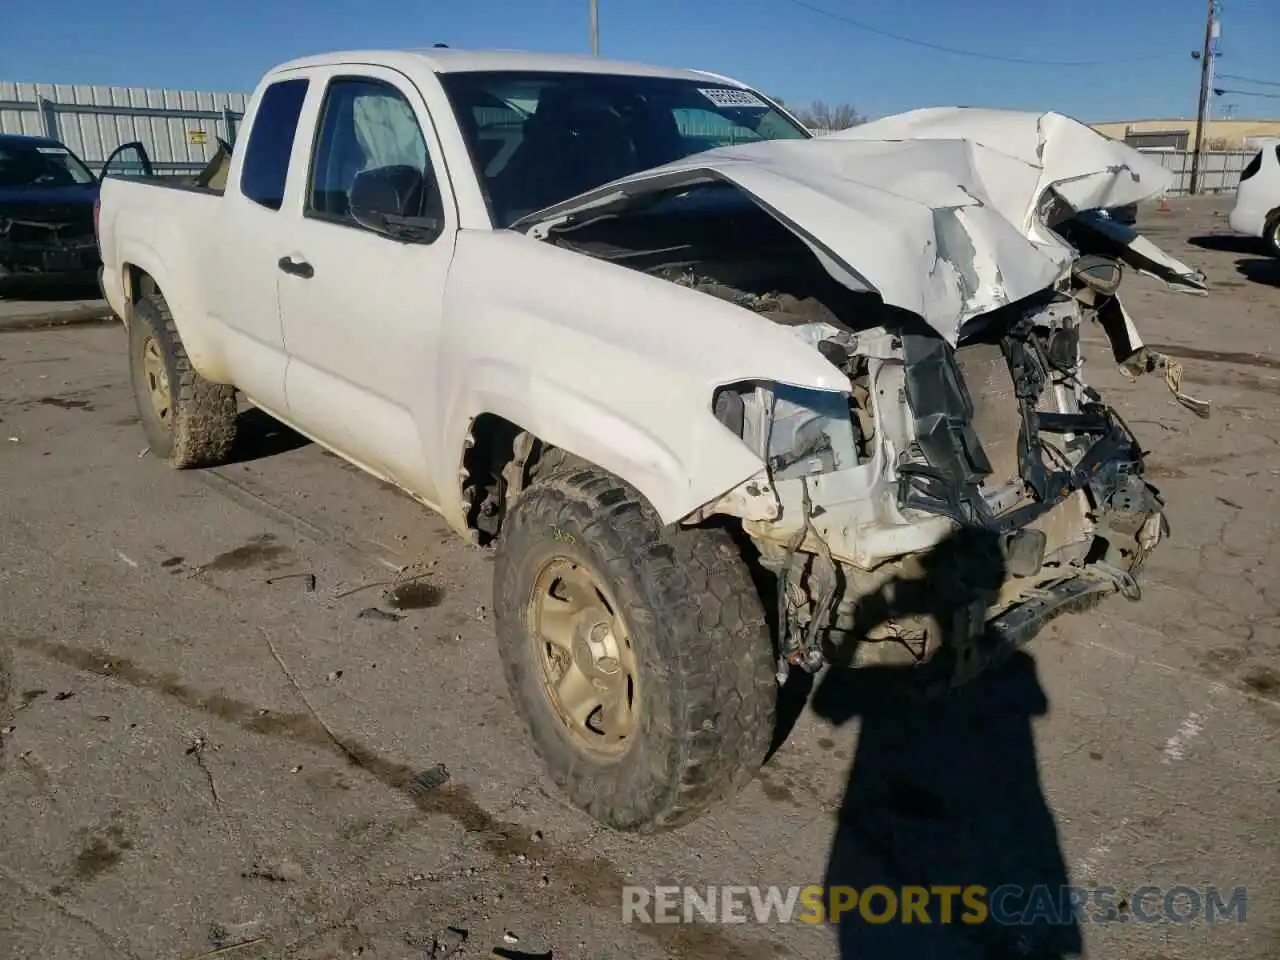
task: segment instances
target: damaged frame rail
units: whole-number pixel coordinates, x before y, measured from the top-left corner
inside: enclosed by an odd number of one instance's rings
[[[917,445],[926,461],[898,464],[898,505],[944,516],[963,526],[992,532],[1009,573],[1017,577],[1037,574],[1044,563],[1045,534],[1026,525],[1062,504],[1078,491],[1086,491],[1102,522],[1097,530],[1118,526],[1136,537],[1142,555],[1169,532],[1160,497],[1143,479],[1143,451],[1127,424],[1089,387],[1079,384],[1088,401],[1078,413],[1049,412],[1036,409],[1055,369],[1073,378],[1074,372],[1053,364],[1032,331],[1032,322],[1023,318],[999,342],[1013,379],[1021,422],[1017,446],[1018,474],[1035,499],[1003,512],[995,511],[981,491],[981,482],[992,470],[971,425],[973,408],[949,346],[931,337],[903,337],[908,369],[907,393],[918,427]],[[966,682],[987,666],[1033,639],[1042,627],[1061,614],[1086,609],[1114,591],[1132,602],[1141,600],[1141,588],[1134,574],[1143,557],[1133,560],[1133,571],[1097,556],[1081,566],[1066,568],[1060,578],[1022,590],[1016,601],[987,621],[985,602],[973,603],[968,624],[955,624],[928,676],[920,678],[926,687]],[[1077,461],[1053,470],[1046,465],[1041,433],[1065,437],[1085,452]],[[921,381],[942,387],[930,392]]]
[[[1018,406],[1017,469],[1022,502],[1007,507],[982,484],[994,471],[975,429],[975,408],[954,348],[934,335],[894,334],[902,359],[902,394],[911,415],[914,436],[895,464],[894,498],[899,511],[918,511],[949,520],[980,551],[985,544],[998,550],[1002,582],[978,587],[937,622],[938,635],[917,647],[901,642],[914,666],[912,686],[932,691],[963,683],[1035,636],[1044,625],[1061,614],[1086,608],[1112,592],[1136,602],[1142,594],[1135,576],[1147,554],[1169,532],[1160,495],[1143,478],[1143,450],[1123,419],[1079,379],[1078,326],[1046,330],[1036,322],[1054,311],[1041,305],[1009,324],[998,342]],[[778,576],[779,683],[794,664],[810,672],[847,657],[840,648],[864,643],[856,624],[837,625],[840,610],[869,582],[843,560],[838,560],[812,520],[826,509],[812,504],[808,477],[801,479],[802,525],[770,566]],[[1029,525],[1057,508],[1072,509],[1071,498],[1083,493],[1088,555],[1062,565],[1046,564],[1046,533]],[[1042,410],[1039,403],[1056,378],[1075,387],[1075,412]],[[893,596],[884,597],[885,622],[895,620]],[[1061,437],[1069,456],[1043,440]],[[882,580],[870,592],[894,593]],[[796,605],[796,591],[807,595],[807,601]],[[963,566],[969,558],[960,554],[953,565]]]

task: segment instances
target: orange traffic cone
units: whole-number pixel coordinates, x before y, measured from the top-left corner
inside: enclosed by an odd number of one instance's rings
[[[1167,213],[1172,211],[1166,197],[1161,197],[1158,206],[1158,211]]]

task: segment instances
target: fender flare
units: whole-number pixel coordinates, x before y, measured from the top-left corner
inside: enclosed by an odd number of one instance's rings
[[[1264,231],[1274,228],[1275,225],[1280,224],[1280,206],[1276,206],[1267,212],[1263,219]]]
[[[133,288],[132,272],[139,272],[151,278],[157,290],[164,298],[188,356],[195,370],[204,378],[217,383],[231,382],[223,350],[209,325],[191,321],[193,311],[197,310],[183,293],[183,284],[176,281],[166,266],[164,257],[154,249],[137,238],[131,237],[120,241],[117,253],[121,274],[125,278],[126,306],[131,314],[125,320],[131,320],[132,304],[139,298],[140,292]]]
[[[624,412],[610,409],[560,384],[495,362],[476,367],[468,381],[466,394],[457,400],[444,443],[446,455],[457,464],[459,477],[471,427],[481,414],[497,415],[542,440],[590,462],[634,486],[649,501],[664,523],[675,523],[756,475],[765,466],[753,452],[714,418],[710,408],[691,413],[680,449],[662,440],[655,431]],[[461,483],[441,492],[446,515],[464,517]]]

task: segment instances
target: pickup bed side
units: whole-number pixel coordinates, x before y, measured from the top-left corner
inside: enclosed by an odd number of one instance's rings
[[[217,251],[210,242],[220,231],[221,191],[172,183],[172,178],[159,177],[147,179],[108,178],[103,183],[99,231],[103,263],[102,290],[113,311],[128,323],[133,302],[143,291],[134,286],[144,274],[164,294],[193,363],[203,375],[216,382],[231,382],[233,372],[227,369],[216,331],[196,320],[205,311],[210,284],[217,281]]]

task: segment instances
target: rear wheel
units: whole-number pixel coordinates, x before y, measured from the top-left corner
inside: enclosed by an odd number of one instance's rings
[[[518,497],[503,522],[496,555],[494,604],[501,655],[510,692],[553,779],[577,806],[616,830],[657,830],[680,826],[736,794],[759,770],[772,740],[777,692],[771,643],[761,603],[736,545],[724,530],[668,528],[635,490],[600,470],[579,466],[538,480]]]
[[[216,465],[225,461],[235,440],[237,411],[234,387],[209,382],[194,371],[165,302],[159,294],[151,294],[140,299],[133,309],[129,330],[131,379],[139,415],[152,453],[178,469]]]
[[[1280,257],[1280,216],[1276,216],[1271,219],[1264,230],[1264,239],[1270,252],[1273,256]]]

